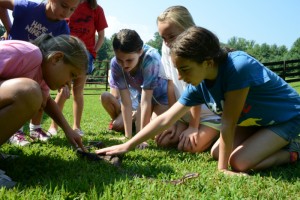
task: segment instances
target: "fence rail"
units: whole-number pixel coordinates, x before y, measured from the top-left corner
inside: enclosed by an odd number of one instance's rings
[[[86,83],[86,85],[84,88],[84,90],[103,90],[107,91],[109,89],[108,80],[108,73],[110,61],[109,60],[106,60],[102,61],[95,61],[94,63],[95,69],[93,73],[93,75],[88,75]],[[85,92],[85,96],[87,94],[91,94],[89,92]]]
[[[269,68],[276,73],[281,77],[287,82],[289,83],[294,82],[299,82],[300,80],[300,59],[296,59],[298,60],[293,60],[283,61],[273,62],[263,63],[265,66]],[[97,75],[89,75],[86,82],[85,90],[103,90],[107,91],[109,89],[108,80],[108,73],[110,61],[109,60],[106,60],[102,61],[95,61],[95,66],[96,66],[95,70],[93,74],[99,74]],[[85,92],[86,95],[90,94],[91,93]]]
[[[300,80],[300,59],[296,59],[298,60],[280,61],[276,62],[272,62],[264,63],[265,66],[269,68],[276,73],[281,77],[287,82],[289,83],[294,82],[299,82]]]

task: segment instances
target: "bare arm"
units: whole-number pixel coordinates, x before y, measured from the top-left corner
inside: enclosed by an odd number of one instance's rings
[[[189,122],[189,126],[193,128],[197,128],[198,129],[199,124],[200,120],[201,106],[199,105],[200,106],[195,106],[191,107],[190,112],[191,114],[191,118]]]
[[[232,91],[225,93],[225,99],[223,112],[222,117],[222,122],[221,120],[222,125],[220,133],[219,157],[218,165],[218,169],[223,171],[227,171],[228,169],[228,163],[230,155],[232,152],[233,143],[235,134],[235,129],[237,125],[238,120],[240,116],[245,103],[246,98],[248,94],[249,88],[245,88],[238,90]]]
[[[99,31],[98,34],[98,38],[95,45],[95,52],[98,52],[100,49],[104,41],[104,37],[105,33],[103,29],[102,31]]]
[[[0,3],[0,18],[5,28],[7,33],[9,33],[12,25],[8,12],[8,10],[6,9],[13,10],[14,6],[14,1],[12,0],[1,0]]]
[[[152,104],[153,90],[142,90],[141,103],[140,102],[141,112],[141,129],[147,125],[150,121],[152,113]]]
[[[121,111],[124,123],[125,135],[125,137],[130,138],[132,137],[132,102],[130,97],[130,93],[128,89],[123,89],[125,90],[119,90],[121,98]]]
[[[49,96],[47,103],[44,109],[45,112],[62,128],[65,133],[67,137],[67,138],[74,147],[78,146],[82,149],[84,150],[80,135],[77,134],[70,126],[63,115],[55,101]]]
[[[153,137],[169,127],[173,124],[181,117],[191,108],[189,107],[183,106],[183,105],[178,102],[165,112],[154,119],[150,121],[150,123],[141,130],[131,139],[125,143],[123,144],[110,147],[98,150],[95,152],[99,154],[103,153],[108,155],[121,154],[133,149],[139,144]]]

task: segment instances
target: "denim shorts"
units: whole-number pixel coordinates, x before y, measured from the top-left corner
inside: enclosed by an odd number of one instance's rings
[[[287,141],[290,142],[298,137],[300,137],[300,115],[299,115],[295,117],[286,122],[270,126],[269,126],[265,128],[269,129]]]
[[[93,61],[94,63],[94,58],[92,54],[90,53],[88,53],[88,60],[89,58],[88,62],[88,66],[87,75],[91,75],[94,70],[94,66]]]

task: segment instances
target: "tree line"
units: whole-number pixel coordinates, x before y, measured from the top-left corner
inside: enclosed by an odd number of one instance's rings
[[[289,50],[285,45],[279,46],[275,44],[270,45],[265,43],[261,44],[257,44],[254,40],[249,40],[241,38],[234,36],[227,41],[227,43],[220,44],[225,47],[231,48],[237,50],[241,50],[247,52],[258,60],[263,63],[269,62],[284,61],[291,60],[300,59],[300,37],[295,41]],[[100,50],[98,51],[96,60],[101,62],[95,63],[97,69],[102,68],[107,64],[101,61],[108,61],[113,58],[114,54],[112,46],[112,40],[114,35],[110,38],[105,37],[104,42]],[[155,32],[153,39],[146,41],[144,42],[155,48],[160,52],[162,45],[163,41],[158,32]],[[5,28],[0,24],[0,36],[5,32]],[[98,73],[96,69],[95,76],[100,76],[103,72],[99,72]]]
[[[290,50],[284,45],[278,46],[275,44],[270,45],[265,43],[261,44],[257,44],[254,40],[247,40],[243,38],[235,37],[231,37],[227,43],[221,43],[222,46],[234,49],[239,50],[245,51],[254,57],[261,62],[265,63],[266,62],[273,62],[278,61],[289,60],[300,59],[300,37],[294,42]],[[111,42],[113,35],[110,39],[106,38],[102,47],[98,53],[96,58],[100,61],[105,60],[110,60],[114,55]],[[160,52],[163,40],[157,32],[156,32],[153,39],[145,42],[155,48]]]

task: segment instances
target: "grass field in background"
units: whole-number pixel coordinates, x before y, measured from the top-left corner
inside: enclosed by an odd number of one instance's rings
[[[4,170],[12,179],[18,183],[15,188],[8,190],[4,188],[0,189],[0,199],[110,199],[188,199],[300,199],[300,164],[288,165],[273,168],[259,172],[254,172],[249,176],[227,176],[217,172],[217,162],[212,159],[208,152],[197,154],[182,153],[172,149],[166,149],[158,148],[151,140],[149,149],[131,151],[124,156],[121,167],[117,168],[102,161],[89,161],[78,157],[66,140],[62,131],[60,129],[59,134],[46,143],[37,142],[25,147],[18,147],[7,144],[2,145],[0,152],[19,155],[15,160],[0,161],[0,169]],[[82,121],[82,129],[85,133],[83,141],[86,145],[89,140],[100,140],[107,145],[111,145],[120,143],[121,134],[107,131],[109,118],[99,102],[99,96],[102,91],[96,90],[88,90],[90,95],[85,95],[85,106]],[[173,185],[166,181],[180,178],[187,173],[198,172],[200,177],[191,179],[180,185]],[[68,100],[64,109],[65,116],[72,125],[72,100]],[[45,130],[49,127],[50,119],[45,116],[43,126]],[[300,83],[292,83],[293,87],[300,91]],[[133,174],[139,176],[134,178]]]

